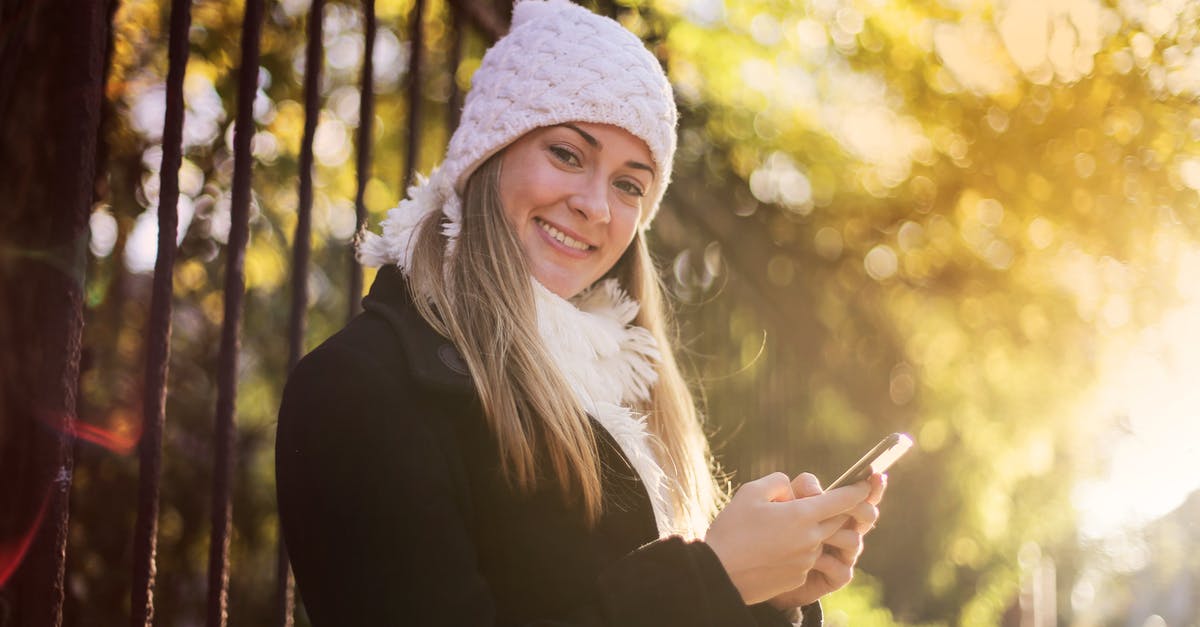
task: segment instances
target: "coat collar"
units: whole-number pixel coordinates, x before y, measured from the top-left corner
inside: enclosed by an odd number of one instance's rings
[[[467,364],[450,341],[436,333],[421,316],[413,304],[407,281],[398,267],[389,265],[380,268],[368,294],[363,300],[363,310],[378,315],[388,322],[404,344],[406,357],[412,372],[419,381],[438,389],[464,394],[472,394],[474,390]]]

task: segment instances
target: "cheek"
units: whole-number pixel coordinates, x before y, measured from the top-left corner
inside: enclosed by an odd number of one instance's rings
[[[537,168],[533,167],[528,156],[522,153],[507,155],[502,167],[498,183],[499,198],[507,218],[514,226],[518,226],[532,202],[539,184],[537,177]]]
[[[499,191],[500,199],[510,220],[522,219],[530,209],[549,204],[554,201],[555,191],[563,188],[562,174],[550,165],[537,163],[536,158],[515,160],[511,167],[502,171],[499,183]]]
[[[637,208],[631,208],[627,207],[613,213],[613,218],[610,233],[614,240],[622,242],[626,248],[633,239],[639,224],[641,215],[641,211]]]
[[[502,172],[498,187],[499,200],[506,217],[513,226],[517,226],[520,221],[520,212],[523,205],[522,199],[527,193],[518,172],[506,171]]]
[[[611,270],[628,250],[636,234],[640,213],[635,211],[614,214],[608,235],[610,242],[617,245],[610,246],[601,264],[603,266],[601,275]]]

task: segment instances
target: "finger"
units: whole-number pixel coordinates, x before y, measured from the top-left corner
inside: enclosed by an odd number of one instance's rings
[[[802,498],[819,495],[823,493],[819,479],[811,473],[805,472],[797,476],[792,482],[792,488],[797,498]]]
[[[747,491],[757,500],[772,501],[789,501],[796,498],[792,488],[790,479],[785,473],[776,472],[747,483],[742,486],[742,490]]]
[[[869,493],[868,485],[865,481],[852,485],[838,488],[825,492],[820,495],[804,499],[797,505],[807,507],[812,515],[820,519],[826,519],[848,511],[865,500]]]
[[[871,491],[866,500],[874,505],[878,505],[881,501],[887,487],[889,477],[885,474],[876,474],[871,476],[870,481]]]
[[[863,547],[862,536],[853,530],[847,529],[841,529],[829,537],[825,542],[826,552],[848,564],[853,565],[861,554]]]
[[[831,591],[839,589],[849,583],[853,577],[853,565],[844,562],[830,555],[826,554],[819,557],[808,575],[810,579],[816,574],[823,576],[829,584]]]
[[[800,553],[790,560],[794,567],[798,569],[806,572],[811,569],[822,554],[824,550],[824,545],[818,545],[808,550]]]
[[[845,527],[857,530],[859,534],[864,534],[873,528],[879,516],[879,512],[877,507],[868,501],[864,501],[853,508],[848,512],[852,520]]]
[[[831,537],[843,529],[847,522],[852,519],[847,515],[843,514],[821,521],[818,525],[817,535],[823,543],[827,541]]]

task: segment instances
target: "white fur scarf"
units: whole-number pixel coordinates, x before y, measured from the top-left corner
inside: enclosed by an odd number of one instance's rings
[[[661,355],[651,332],[632,323],[640,306],[621,289],[616,279],[603,280],[568,302],[532,279],[540,337],[559,371],[573,390],[583,409],[598,421],[615,440],[647,489],[660,537],[687,531],[676,522],[669,495],[670,483],[650,445],[651,434],[647,430],[645,418],[630,407],[649,400],[650,391],[657,378],[655,366]],[[367,266],[397,265],[407,273],[411,260],[413,238],[423,217],[439,207],[450,219],[444,232],[453,246],[460,216],[456,195],[434,171],[429,180],[422,179],[409,190],[409,197],[391,210],[382,225],[382,235],[366,233],[358,249],[359,260]]]

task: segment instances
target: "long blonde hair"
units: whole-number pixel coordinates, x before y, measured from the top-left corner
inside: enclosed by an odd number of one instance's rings
[[[418,311],[437,332],[451,340],[467,362],[490,428],[499,442],[504,478],[522,490],[533,491],[550,469],[566,503],[581,502],[589,524],[595,524],[602,512],[601,470],[593,428],[567,382],[557,370],[544,365],[552,362],[538,332],[536,308],[528,268],[522,249],[498,197],[502,152],[490,158],[469,177],[463,200],[462,228],[453,251],[448,257],[439,212],[434,212],[421,225],[415,237],[409,283]],[[647,427],[657,447],[655,453],[673,488],[669,493],[677,526],[699,538],[728,496],[714,478],[714,464],[696,406],[675,359],[663,290],[641,230],[611,273],[641,306],[634,322],[650,331],[660,346],[662,357],[648,406],[632,408],[647,413]],[[539,449],[548,452],[548,467],[536,459]]]

